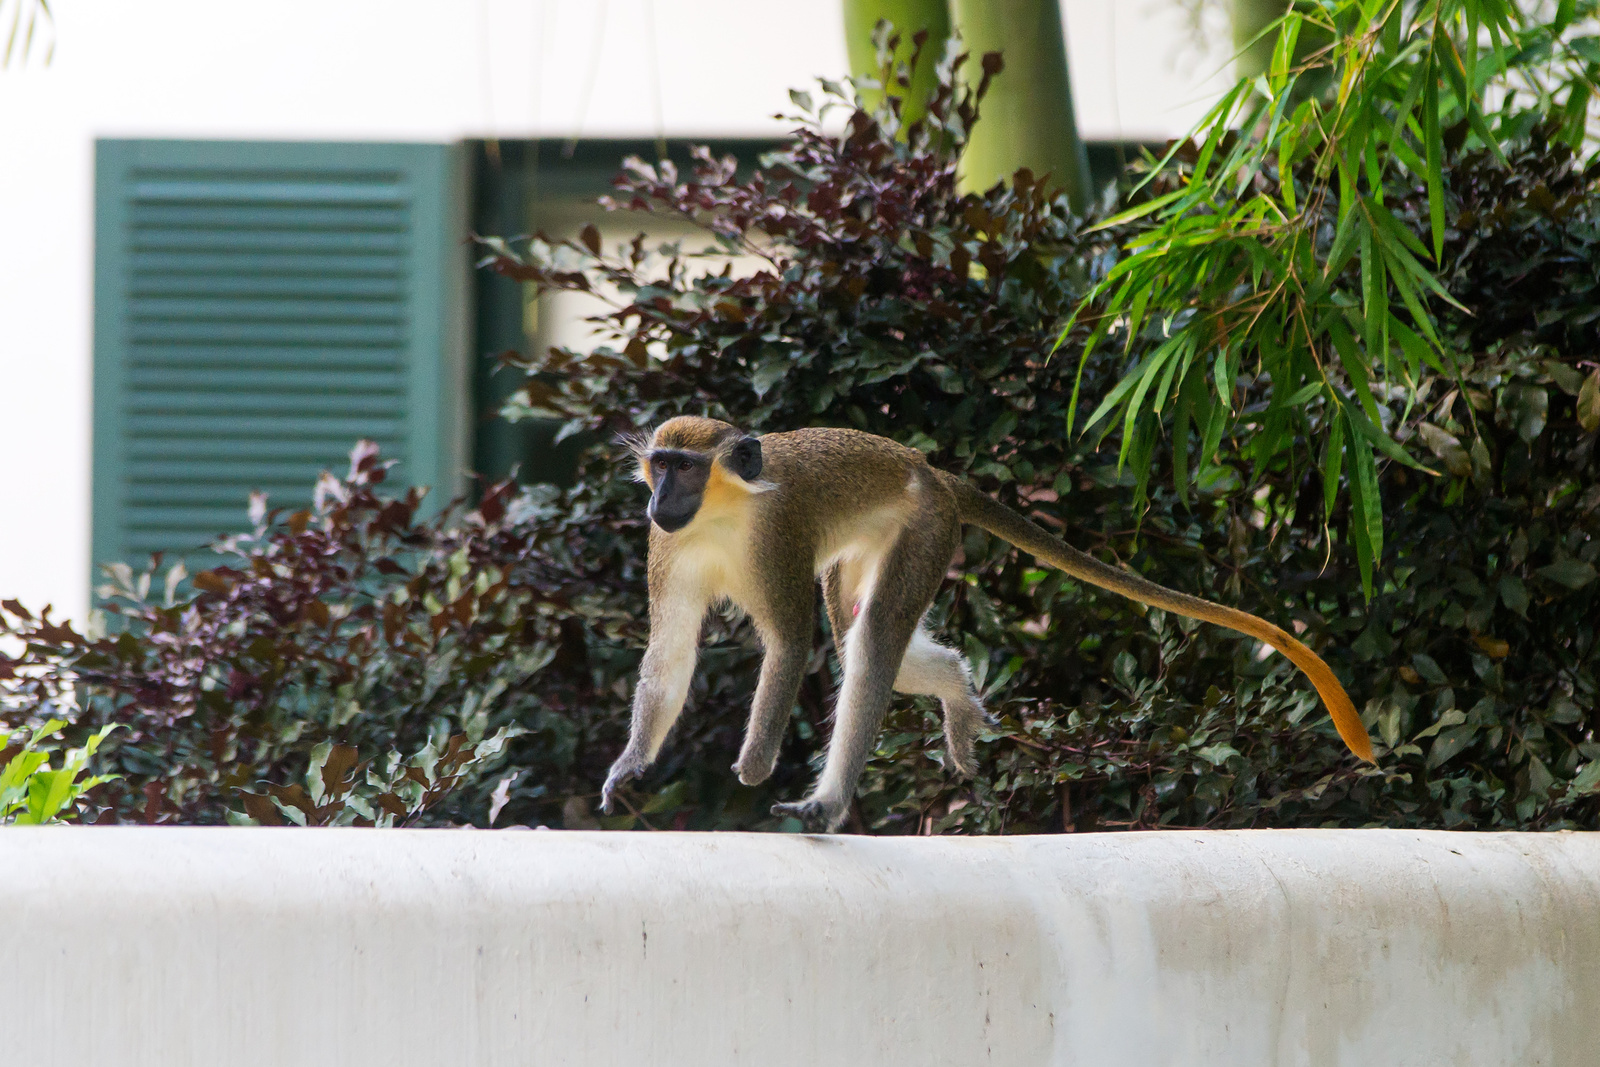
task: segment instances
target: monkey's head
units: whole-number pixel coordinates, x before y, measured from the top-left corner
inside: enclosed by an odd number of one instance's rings
[[[729,424],[708,418],[685,416],[669,420],[657,429],[648,441],[632,445],[640,465],[639,475],[653,490],[647,512],[655,525],[668,534],[686,527],[707,503],[719,503],[729,491],[743,495],[769,488],[758,480],[764,464],[760,440]]]

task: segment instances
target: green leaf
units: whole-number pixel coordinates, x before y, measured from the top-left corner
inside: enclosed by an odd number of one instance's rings
[[[1584,765],[1570,783],[1569,788],[1569,796],[1581,796],[1600,791],[1600,758]]]
[[[1356,249],[1359,241],[1366,233],[1368,228],[1366,222],[1361,213],[1350,211],[1341,218],[1336,229],[1334,241],[1330,249],[1324,270],[1324,277],[1333,278],[1343,269]]]
[[[1322,462],[1325,514],[1331,516],[1335,505],[1343,461],[1343,440],[1346,433],[1347,417],[1342,409],[1330,425],[1325,445]]]
[[[1470,455],[1455,436],[1430,423],[1424,422],[1418,425],[1418,434],[1428,448],[1441,460],[1452,475],[1459,477],[1469,477],[1473,471]]]
[[[1335,351],[1350,380],[1357,402],[1371,420],[1382,420],[1371,391],[1366,364],[1342,316],[1336,312],[1327,321],[1327,330],[1334,344]]]
[[[1213,743],[1195,751],[1195,755],[1214,766],[1220,766],[1226,763],[1228,759],[1241,756],[1237,749],[1225,742]]]
[[[1434,658],[1425,653],[1414,653],[1411,658],[1413,667],[1423,679],[1431,685],[1442,686],[1448,684],[1448,679]]]
[[[1596,569],[1592,564],[1575,558],[1568,558],[1540,568],[1536,572],[1539,576],[1573,590],[1581,589],[1594,580],[1597,574]]]
[[[1362,288],[1363,329],[1368,361],[1376,363],[1385,359],[1388,347],[1385,327],[1388,319],[1387,285],[1382,261],[1374,249],[1374,234],[1370,229],[1362,234],[1359,253]]]
[[[1600,370],[1596,370],[1589,375],[1582,384],[1577,397],[1576,412],[1579,423],[1586,432],[1593,433],[1600,430]]]
[[[1467,748],[1480,728],[1472,724],[1464,724],[1450,728],[1441,732],[1430,747],[1425,766],[1430,770],[1437,768]]]
[[[1600,37],[1594,36],[1585,36],[1565,41],[1566,47],[1589,63],[1600,64]]]
[[[1365,412],[1358,408],[1348,407],[1352,425],[1363,438],[1389,458],[1418,471],[1432,475],[1436,473],[1417,461],[1389,436],[1367,419]]]
[[[1088,233],[1125,224],[1152,213],[1181,198],[1193,196],[1192,190],[1188,185],[1142,203],[1110,217],[1083,232]]]
[[[1525,618],[1530,601],[1525,585],[1515,574],[1502,574],[1497,584],[1501,600],[1512,611]]]
[[[1250,85],[1249,81],[1239,81],[1208,114],[1215,117],[1206,141],[1201,150],[1194,165],[1191,182],[1198,185],[1205,181],[1206,173],[1214,152],[1223,135],[1230,129],[1229,119],[1242,93],[1246,92]]]
[[[1441,260],[1445,226],[1445,207],[1443,198],[1442,175],[1443,146],[1439,120],[1439,104],[1437,83],[1430,55],[1418,77],[1427,83],[1423,106],[1423,126],[1426,157],[1426,176],[1431,233],[1433,240],[1435,263]]]
[[[1437,735],[1441,730],[1464,723],[1467,717],[1465,712],[1459,709],[1452,708],[1444,711],[1436,722],[1416,734],[1413,738],[1413,742],[1418,742]]]
[[[1369,442],[1361,435],[1354,435],[1347,442],[1347,451],[1350,455],[1350,464],[1354,477],[1352,481],[1352,512],[1351,523],[1357,546],[1364,594],[1369,601],[1373,594],[1373,577],[1376,566],[1382,557],[1383,541],[1382,505],[1377,480],[1375,458]]]

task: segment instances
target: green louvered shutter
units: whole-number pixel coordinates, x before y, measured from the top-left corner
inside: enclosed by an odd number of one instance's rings
[[[320,470],[345,471],[353,442],[371,437],[399,464],[392,473],[397,484],[431,485],[430,503],[453,496],[464,465],[463,322],[467,226],[460,149],[437,145],[141,141],[100,141],[97,146],[93,518],[93,563],[143,560],[154,550],[183,555],[221,533],[246,530],[248,493],[263,489],[274,507],[306,503]]]

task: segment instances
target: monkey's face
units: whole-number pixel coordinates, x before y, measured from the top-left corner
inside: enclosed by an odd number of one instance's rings
[[[737,485],[735,496],[746,497],[752,490],[750,484],[759,477],[764,463],[759,439],[745,436],[710,453],[687,449],[653,448],[644,457],[646,480],[653,490],[647,512],[651,520],[666,533],[676,532],[690,523],[706,501],[708,490],[717,490],[718,500]]]
[[[649,480],[652,487],[652,494],[647,511],[650,519],[665,532],[674,532],[689,524],[699,510],[711,470],[711,459],[700,453],[671,449],[655,449],[650,452],[647,461]]]

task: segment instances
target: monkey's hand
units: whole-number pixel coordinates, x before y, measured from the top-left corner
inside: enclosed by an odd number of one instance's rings
[[[835,832],[848,813],[848,802],[831,804],[821,799],[812,798],[796,802],[774,804],[770,812],[776,816],[797,818],[808,832],[829,833]]]
[[[647,765],[645,761],[637,756],[626,751],[612,764],[602,790],[600,808],[606,814],[612,814],[615,793],[618,788],[642,775]]]

